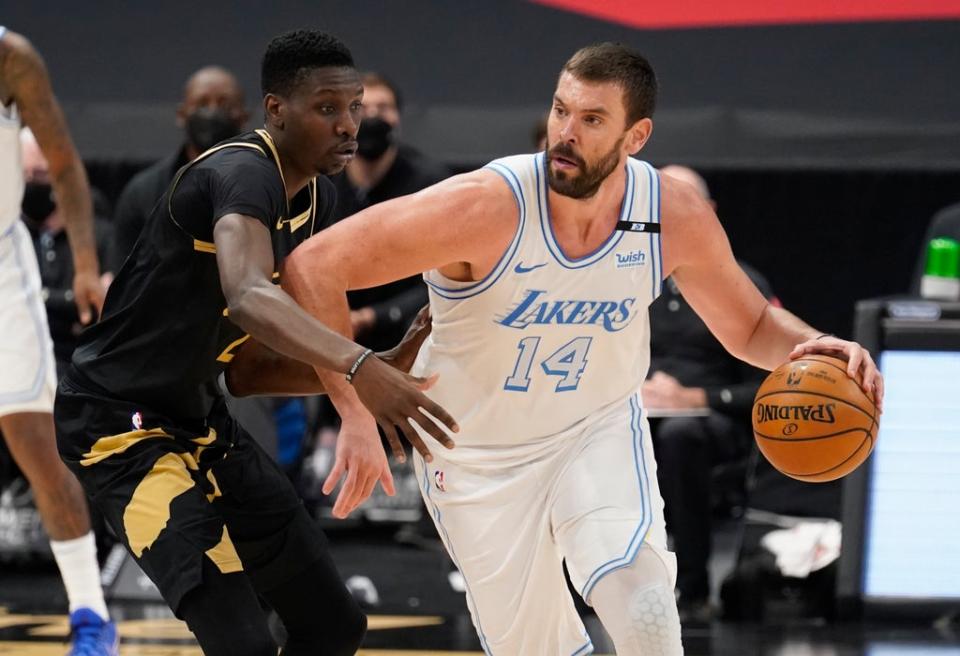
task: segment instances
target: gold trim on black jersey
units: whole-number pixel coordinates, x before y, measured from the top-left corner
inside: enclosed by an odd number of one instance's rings
[[[243,147],[255,149],[267,158],[266,152],[259,146],[255,144],[244,142],[232,142],[213,147],[204,152],[198,157],[182,167],[177,173],[171,185],[168,195],[168,214],[171,220],[182,231],[187,235],[192,237],[191,233],[181,226],[174,216],[172,205],[175,190],[186,171],[194,165],[209,156],[224,149],[232,147]],[[194,238],[194,249],[203,252],[216,252],[197,248],[197,244],[208,244],[211,242],[203,242]],[[279,171],[280,166],[278,160],[276,163]]]
[[[266,151],[257,144],[246,142],[232,142],[219,145],[209,149],[181,168],[173,180],[168,196],[168,214],[173,223],[189,236],[193,237],[174,217],[172,206],[174,193],[183,176],[190,167],[211,155],[224,149],[232,147],[243,147],[255,149],[266,157],[272,156],[273,161],[277,168],[284,190],[284,197],[288,216],[290,212],[290,200],[287,196],[285,178],[279,154],[272,136],[264,129],[257,129],[253,131],[262,139],[270,152],[268,156]],[[308,209],[294,217],[287,219],[278,218],[276,225],[277,231],[281,230],[285,224],[289,226],[290,232],[294,232],[310,221],[310,235],[314,234],[317,205],[317,197],[316,178],[311,178],[308,183],[310,203]],[[216,254],[216,246],[212,243],[194,238],[193,246],[195,251]]]
[[[278,218],[276,225],[276,230],[282,230],[284,224],[288,225],[291,233],[294,232],[305,224],[309,219],[311,222],[310,235],[312,235],[315,226],[316,206],[317,193],[316,192],[316,178],[311,178],[309,182],[310,207],[300,214],[295,217],[284,220]],[[285,180],[280,159],[279,154],[272,136],[265,129],[257,129],[253,132],[261,136],[271,151],[276,161],[285,190],[286,191]],[[289,215],[289,199],[287,199],[287,210]]]
[[[278,169],[284,189],[284,193],[287,204],[287,214],[289,214],[289,198],[287,198],[287,190],[282,165],[278,151],[272,137],[266,129],[256,129],[253,131],[262,138],[271,152]]]

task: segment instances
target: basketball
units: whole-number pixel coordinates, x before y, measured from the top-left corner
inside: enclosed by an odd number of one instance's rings
[[[823,355],[807,355],[784,364],[771,373],[760,386],[754,402],[752,422],[755,439],[761,452],[776,469],[788,476],[805,482],[827,482],[843,477],[858,467],[870,454],[877,439],[878,415],[874,401],[860,388],[861,376],[855,381],[846,374],[847,363],[843,360]]]

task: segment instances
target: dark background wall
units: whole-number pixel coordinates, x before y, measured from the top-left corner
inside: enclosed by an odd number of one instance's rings
[[[340,35],[352,48],[360,66],[388,71],[406,91],[411,102],[407,128],[409,139],[437,157],[455,161],[485,160],[526,146],[529,124],[546,109],[558,69],[575,48],[597,40],[619,40],[643,50],[658,70],[662,88],[657,130],[648,157],[730,165],[768,164],[927,166],[960,163],[960,86],[955,81],[960,58],[960,22],[889,22],[642,31],[517,0],[355,0],[348,2],[293,0],[215,0],[154,3],[107,0],[88,2],[0,0],[0,21],[30,36],[44,52],[87,157],[155,157],[165,152],[175,135],[171,115],[184,79],[199,65],[217,62],[237,71],[253,102],[258,96],[258,60],[266,43],[276,33],[296,27],[320,27]]]
[[[258,101],[258,60],[269,37],[286,29],[308,26],[331,30],[350,44],[360,67],[381,70],[395,79],[406,93],[405,139],[430,154],[462,169],[511,152],[528,150],[531,125],[547,107],[558,69],[575,48],[596,40],[619,40],[640,48],[656,67],[662,84],[654,137],[642,156],[656,164],[683,161],[706,172],[737,253],[767,273],[785,304],[827,331],[848,334],[853,302],[859,298],[905,290],[928,218],[937,208],[960,199],[960,21],[942,21],[801,25],[671,30],[638,30],[518,0],[356,0],[349,2],[282,0],[277,2],[225,1],[148,3],[110,1],[82,3],[0,0],[0,22],[29,36],[43,52],[92,177],[113,197],[136,166],[170,152],[180,139],[172,116],[184,79],[202,64],[219,63],[237,72],[253,105]]]

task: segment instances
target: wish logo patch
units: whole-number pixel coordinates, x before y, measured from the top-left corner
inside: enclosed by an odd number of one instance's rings
[[[645,265],[646,261],[646,255],[644,251],[640,249],[615,254],[616,260],[616,268],[622,268],[637,267]]]

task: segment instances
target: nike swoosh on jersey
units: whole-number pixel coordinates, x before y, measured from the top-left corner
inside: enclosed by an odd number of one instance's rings
[[[285,223],[289,226],[291,232],[294,232],[307,222],[311,216],[311,208],[308,208],[307,210],[292,218],[288,219],[284,219],[281,217],[277,218],[276,230],[282,230]]]
[[[517,264],[514,268],[514,272],[520,274],[527,273],[536,269],[543,267],[547,265],[547,263],[543,263],[534,265],[527,267],[523,267],[522,262]]]

